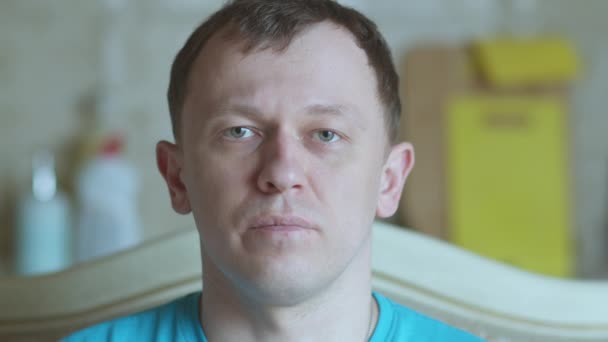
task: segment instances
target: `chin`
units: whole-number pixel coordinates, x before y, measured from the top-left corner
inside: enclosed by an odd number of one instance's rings
[[[267,305],[282,307],[287,307],[294,306],[305,301],[314,296],[319,288],[323,286],[315,286],[312,284],[303,284],[300,282],[274,282],[270,283],[264,282],[250,285],[251,294],[258,302],[262,302]]]
[[[246,276],[247,280],[243,283],[245,292],[247,292],[258,301],[262,301],[269,305],[278,306],[293,306],[315,296],[320,290],[327,287],[327,284],[332,280],[331,274],[323,274],[318,271],[328,269],[325,267],[312,267],[310,262],[304,267],[297,267],[298,263],[293,263],[287,268],[276,265],[272,266],[266,265],[265,269],[260,272]]]

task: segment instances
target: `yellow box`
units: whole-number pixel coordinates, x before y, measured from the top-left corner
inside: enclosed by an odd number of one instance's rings
[[[484,76],[492,86],[505,87],[513,87],[535,85],[561,84],[571,81],[577,77],[580,68],[578,57],[574,48],[567,40],[556,38],[533,38],[529,39],[497,39],[477,42],[474,47],[474,56]]]

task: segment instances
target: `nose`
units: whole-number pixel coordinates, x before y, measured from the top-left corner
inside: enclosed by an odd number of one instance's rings
[[[278,133],[273,137],[265,141],[261,149],[261,164],[257,179],[257,183],[258,187],[262,192],[270,194],[275,193],[282,193],[299,190],[303,188],[305,178],[304,173],[305,156],[300,147],[300,142],[298,138],[284,133]]]

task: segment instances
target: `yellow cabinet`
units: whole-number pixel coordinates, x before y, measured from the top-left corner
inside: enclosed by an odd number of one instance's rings
[[[446,125],[447,143],[448,218],[452,241],[479,254],[500,260],[531,271],[558,276],[570,276],[573,271],[573,256],[571,236],[571,207],[570,202],[567,124],[566,110],[558,98],[550,97],[528,96],[472,96],[455,97],[448,105]]]

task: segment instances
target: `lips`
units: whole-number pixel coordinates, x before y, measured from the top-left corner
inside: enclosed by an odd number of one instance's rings
[[[307,220],[303,218],[298,216],[288,215],[269,215],[267,216],[259,216],[254,218],[250,223],[249,227],[252,229],[277,230],[287,230],[310,229],[316,229],[316,225]]]

